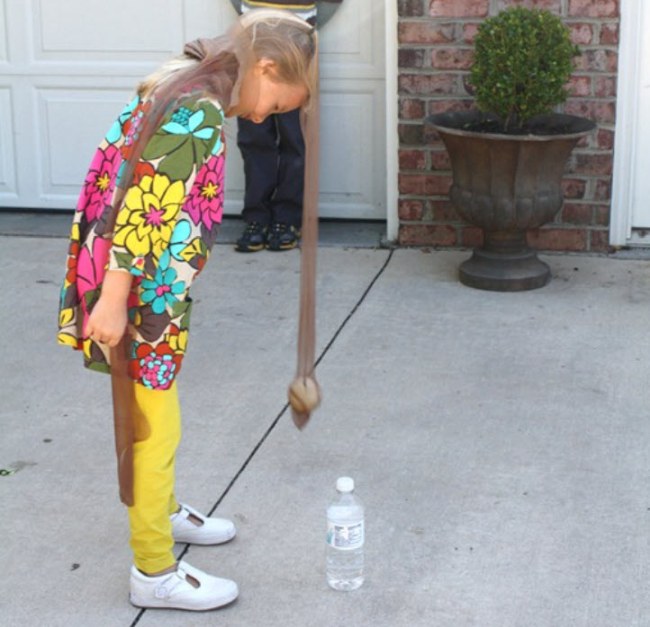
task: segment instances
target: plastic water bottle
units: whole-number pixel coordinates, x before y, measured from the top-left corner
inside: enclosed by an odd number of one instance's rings
[[[327,582],[332,589],[347,591],[359,588],[363,582],[365,529],[364,528],[364,507],[360,500],[354,493],[354,480],[349,477],[340,477],[336,482],[337,498],[327,507]]]

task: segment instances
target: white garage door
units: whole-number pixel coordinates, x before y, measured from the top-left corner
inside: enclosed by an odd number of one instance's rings
[[[2,207],[46,209],[73,209],[92,152],[125,102],[129,101],[136,82],[163,60],[181,51],[183,42],[201,36],[213,36],[223,31],[236,15],[229,0],[0,0],[0,203]],[[321,213],[324,217],[386,219],[384,25],[384,3],[373,0],[346,0],[322,31]],[[238,214],[242,206],[243,187],[242,164],[236,144],[236,125],[230,120],[226,213]]]

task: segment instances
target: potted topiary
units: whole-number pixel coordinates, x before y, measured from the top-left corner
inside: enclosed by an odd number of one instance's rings
[[[550,269],[527,244],[526,232],[552,220],[563,205],[561,181],[570,153],[580,139],[595,128],[595,123],[584,118],[553,112],[553,108],[567,98],[566,85],[573,70],[573,59],[579,53],[561,19],[548,11],[513,7],[484,20],[479,27],[474,44],[474,57],[470,78],[479,110],[438,114],[428,117],[425,122],[437,130],[450,156],[453,178],[450,194],[451,201],[462,218],[483,229],[484,242],[460,268],[460,279],[463,284],[482,289],[501,291],[519,291],[542,287],[550,279]]]

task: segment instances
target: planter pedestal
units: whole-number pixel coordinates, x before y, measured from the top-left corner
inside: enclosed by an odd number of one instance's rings
[[[551,275],[549,266],[538,258],[536,252],[527,246],[525,232],[511,233],[486,232],[484,246],[473,251],[472,257],[461,264],[459,271],[460,283],[474,288],[495,291],[521,291],[542,288],[549,280]]]
[[[529,134],[521,135],[504,134],[479,131],[483,124],[495,121],[493,117],[476,111],[436,114],[425,121],[438,131],[450,156],[453,177],[450,198],[459,215],[469,223],[481,227],[484,235],[484,245],[474,250],[473,256],[460,266],[460,279],[463,284],[476,288],[497,291],[522,291],[543,287],[550,280],[550,270],[528,246],[526,236],[528,230],[537,228],[553,220],[563,205],[562,178],[570,153],[581,138],[592,131],[595,125],[592,121],[575,116],[554,114],[533,118],[528,125]]]

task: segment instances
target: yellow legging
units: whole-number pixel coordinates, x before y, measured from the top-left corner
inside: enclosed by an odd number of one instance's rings
[[[151,390],[140,384],[134,384],[137,408],[134,412],[135,442],[134,447],[134,505],[128,509],[131,537],[130,543],[134,554],[135,567],[147,574],[156,573],[174,565],[176,561],[172,550],[174,545],[170,517],[179,507],[174,495],[175,465],[175,455],[181,436],[181,416],[177,388],[175,382],[167,391]]]

